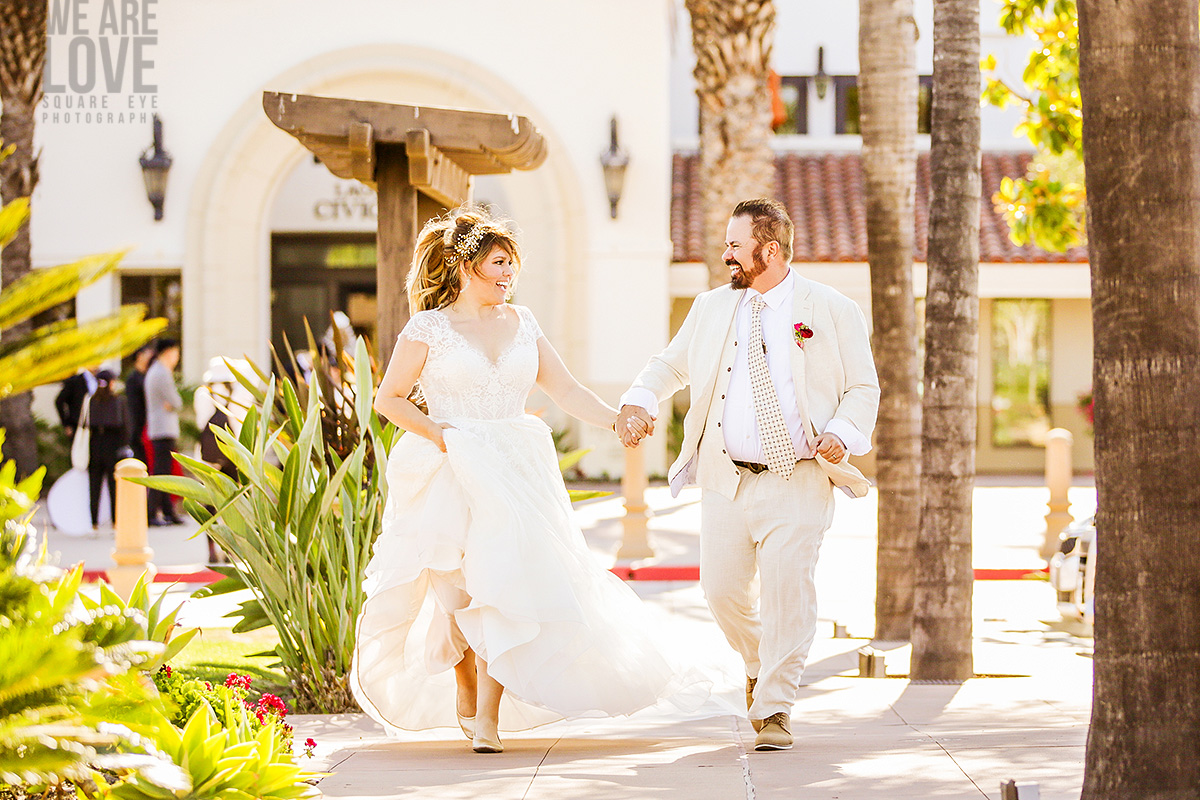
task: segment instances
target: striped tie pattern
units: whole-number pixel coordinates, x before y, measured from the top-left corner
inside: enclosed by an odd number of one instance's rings
[[[750,334],[748,355],[749,371],[760,438],[769,470],[787,479],[795,469],[798,457],[768,370],[762,333],[761,310],[766,305],[761,296],[755,296],[751,302]]]

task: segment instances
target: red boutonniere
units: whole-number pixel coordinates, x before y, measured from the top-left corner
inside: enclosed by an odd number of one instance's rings
[[[814,333],[812,329],[807,325],[803,323],[796,323],[794,326],[794,336],[798,347],[803,349],[805,340],[813,337]]]

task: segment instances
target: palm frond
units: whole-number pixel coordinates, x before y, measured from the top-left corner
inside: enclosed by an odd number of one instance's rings
[[[82,367],[97,364],[107,359],[126,355],[162,331],[168,323],[163,318],[144,319],[144,306],[129,305],[108,316],[79,325],[56,323],[33,332],[25,339],[15,341],[17,348],[0,357],[0,398],[26,391],[40,385],[64,379]]]
[[[76,297],[79,291],[115,269],[128,250],[121,250],[86,257],[77,261],[48,268],[35,270],[23,276],[0,291],[0,329],[6,329],[39,313]]]

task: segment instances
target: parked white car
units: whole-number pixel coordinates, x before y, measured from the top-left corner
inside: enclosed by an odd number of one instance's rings
[[[1083,621],[1090,628],[1093,621],[1093,602],[1096,554],[1096,532],[1094,516],[1070,524],[1060,533],[1061,549],[1051,559],[1049,569],[1050,582],[1057,592],[1057,606],[1064,619]]]

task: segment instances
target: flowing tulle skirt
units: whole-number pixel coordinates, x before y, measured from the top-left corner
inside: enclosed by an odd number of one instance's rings
[[[640,599],[589,551],[572,514],[548,426],[534,416],[500,420],[447,420],[445,455],[425,438],[404,434],[388,457],[389,499],[365,583],[367,598],[358,622],[352,689],[364,710],[390,730],[456,726],[454,666],[468,645],[489,664],[489,671],[506,689],[499,717],[502,730],[521,730],[561,719],[626,715],[664,701],[686,711],[698,707],[708,695],[708,683],[675,667],[656,645],[654,628]],[[455,607],[434,597],[437,588],[470,600]]]

